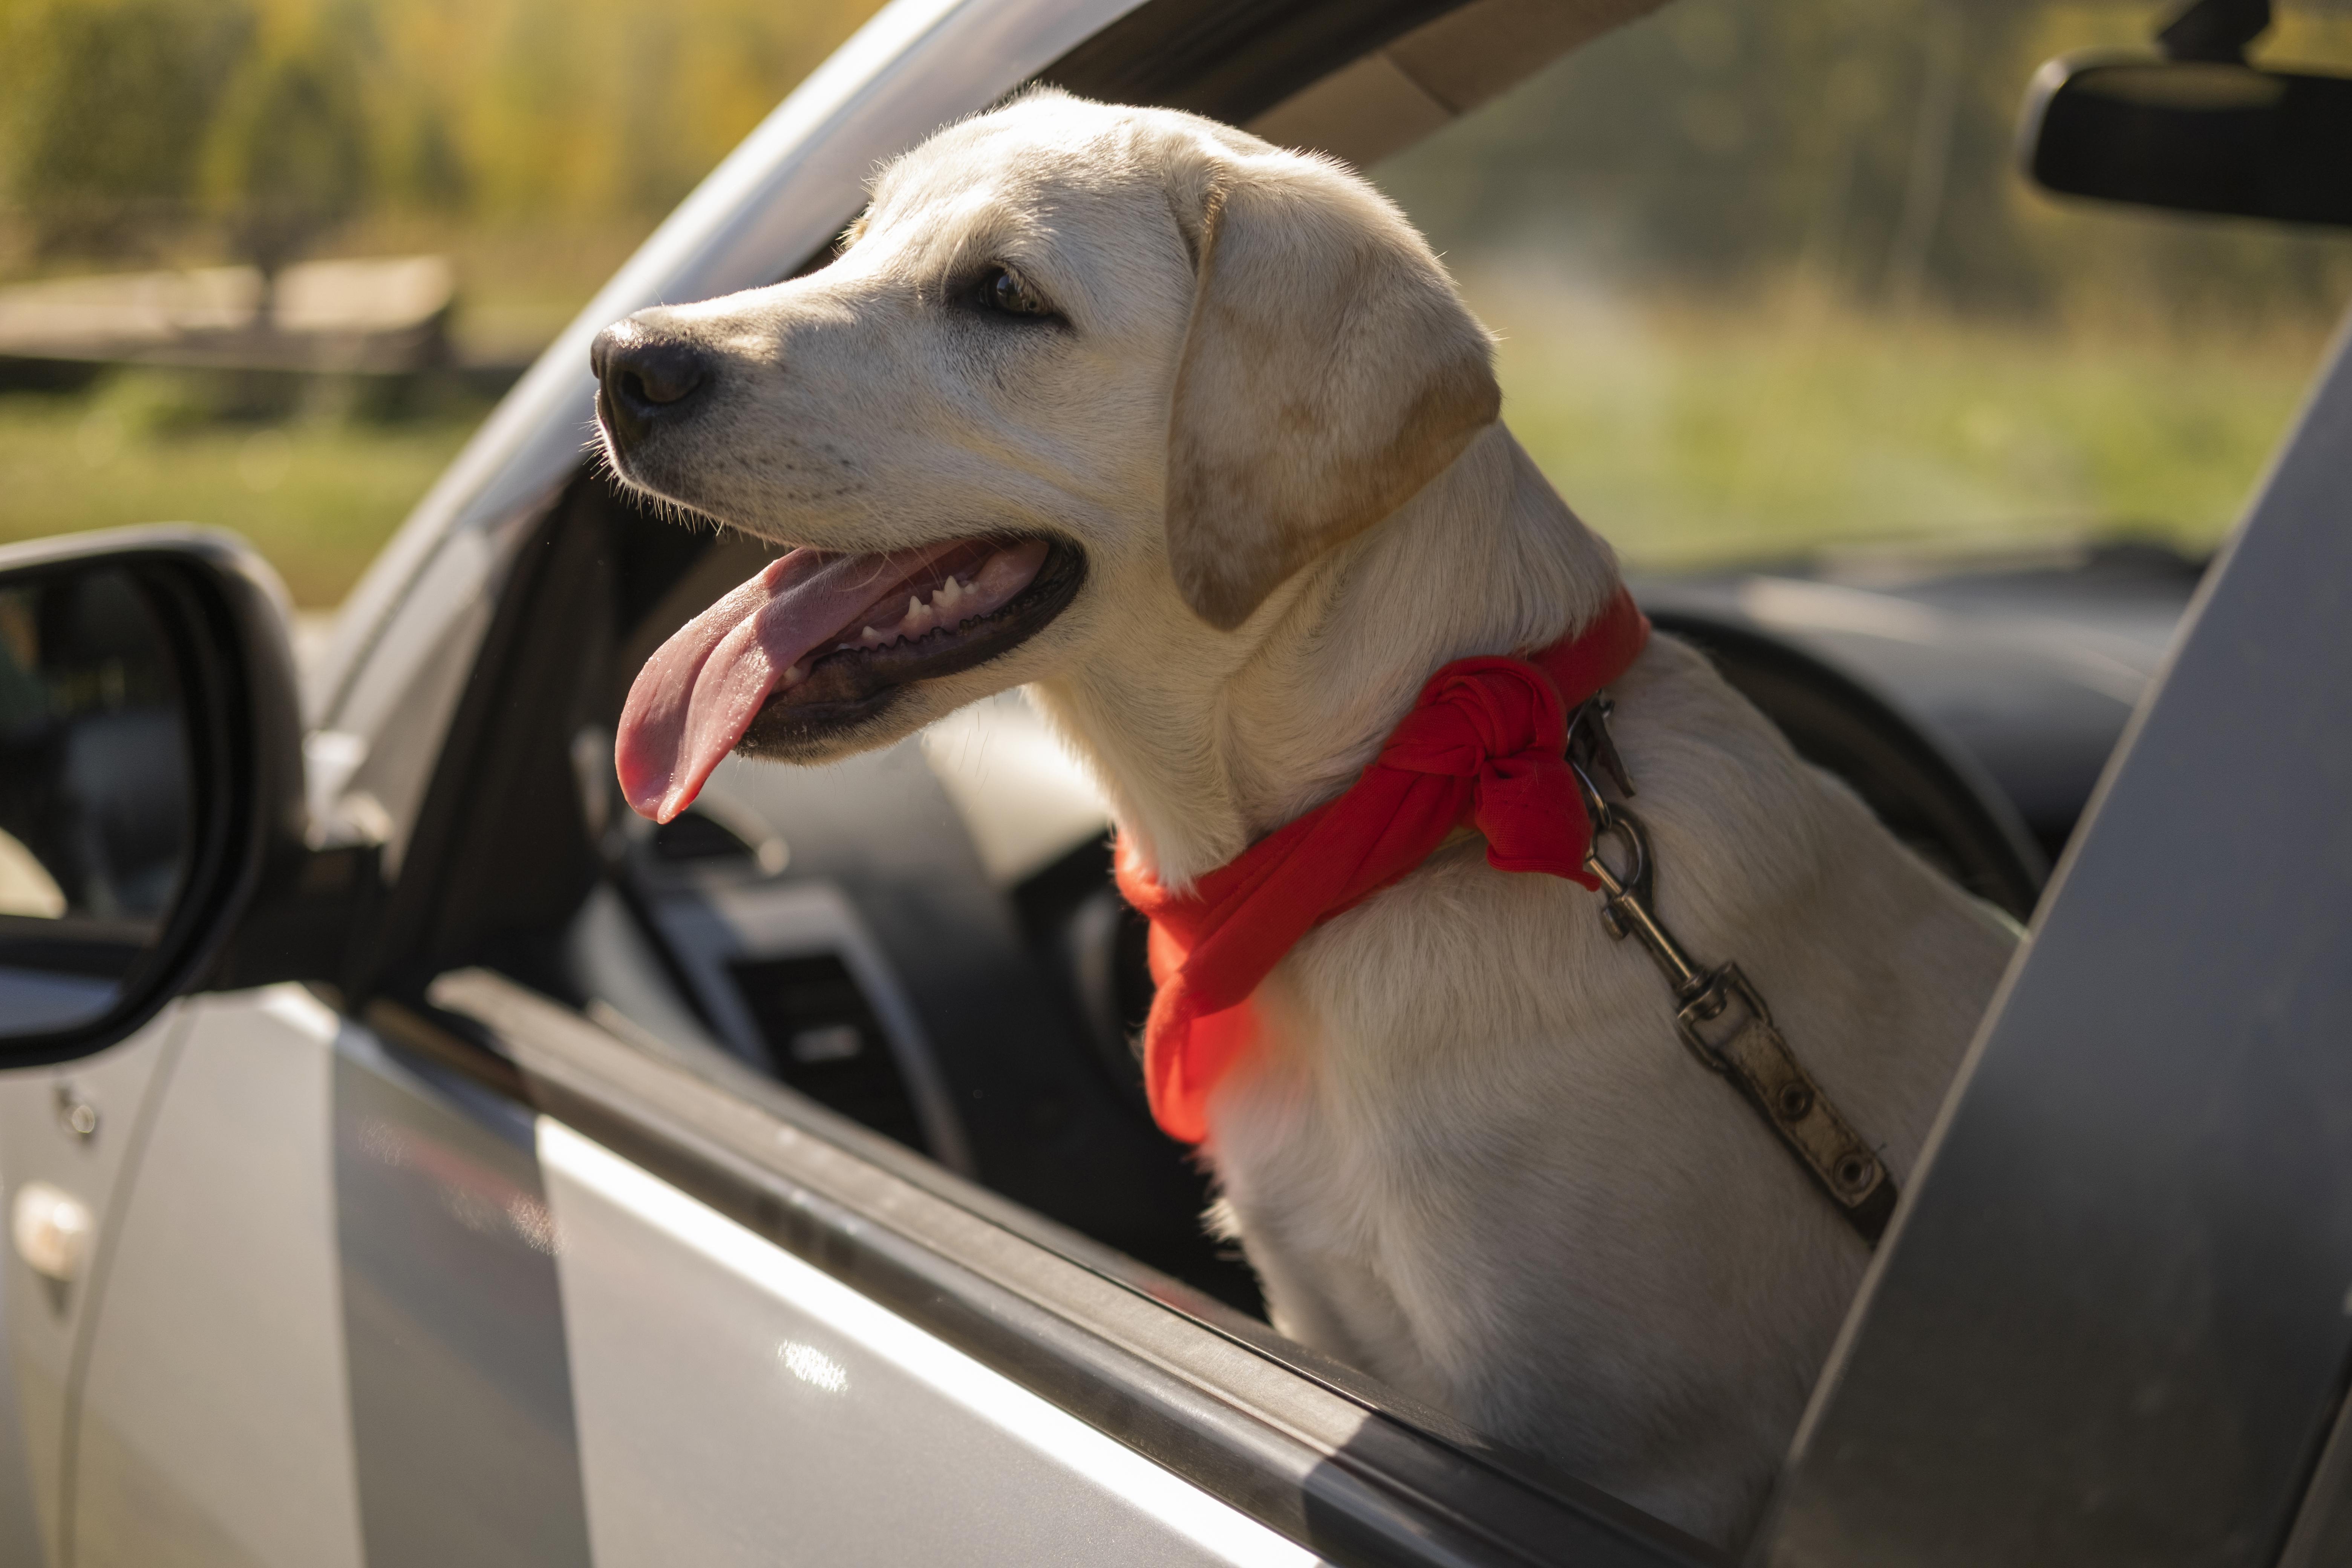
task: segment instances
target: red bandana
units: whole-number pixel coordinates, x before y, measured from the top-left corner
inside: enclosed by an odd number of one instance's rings
[[[1205,1107],[1211,1092],[1256,1037],[1249,996],[1305,932],[1405,876],[1465,820],[1488,840],[1487,862],[1500,870],[1545,872],[1598,887],[1584,868],[1591,827],[1564,755],[1567,714],[1622,674],[1647,644],[1650,625],[1623,589],[1583,631],[1526,658],[1484,657],[1454,661],[1436,671],[1372,763],[1344,794],[1278,829],[1199,881],[1189,895],[1171,894],[1134,863],[1122,841],[1116,861],[1118,889],[1151,923],[1148,955],[1158,990],[1145,1030],[1145,1076],[1155,1121],[1171,1137],[1195,1143],[1206,1137]]]

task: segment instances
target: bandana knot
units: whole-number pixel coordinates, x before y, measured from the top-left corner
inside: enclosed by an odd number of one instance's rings
[[[1122,895],[1151,921],[1149,957],[1158,988],[1145,1030],[1145,1076],[1155,1120],[1171,1136],[1195,1143],[1205,1138],[1208,1095],[1257,1039],[1249,995],[1304,934],[1405,876],[1465,821],[1487,840],[1487,862],[1499,870],[1543,872],[1596,887],[1584,867],[1591,830],[1565,756],[1567,714],[1623,673],[1648,641],[1649,622],[1622,590],[1585,630],[1526,658],[1489,657],[1455,660],[1435,672],[1370,765],[1342,795],[1280,827],[1180,895],[1161,888],[1120,843],[1116,875]]]

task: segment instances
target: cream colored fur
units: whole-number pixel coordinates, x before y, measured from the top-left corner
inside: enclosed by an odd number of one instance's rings
[[[813,755],[886,743],[977,697],[1023,682],[1099,775],[1122,828],[1163,881],[1183,884],[1348,784],[1440,663],[1546,644],[1586,619],[1618,586],[1613,554],[1559,500],[1493,413],[1485,338],[1411,226],[1354,175],[1201,120],[1042,94],[946,131],[887,170],[843,257],[802,280],[642,318],[719,356],[712,407],[629,457],[631,479],[736,526],[776,540],[862,552],[979,532],[1054,533],[1085,549],[1087,584],[1051,626],[990,665],[915,688],[884,718]],[[1471,840],[1302,942],[1261,991],[1275,1045],[1215,1097],[1207,1154],[1226,1195],[1219,1212],[1262,1275],[1276,1326],[1707,1539],[1736,1545],[1749,1532],[1867,1256],[1753,1112],[1676,1043],[1663,981],[1639,949],[1602,933],[1594,896],[1561,879],[1493,872]],[[1661,912],[1696,954],[1739,960],[1834,1101],[1906,1179],[1948,1077],[2011,951],[2012,931],[1907,853],[1686,647],[1661,637],[1618,687],[1617,733],[1659,854]],[[1065,318],[1054,324],[985,319],[960,293],[991,264],[1015,267]]]

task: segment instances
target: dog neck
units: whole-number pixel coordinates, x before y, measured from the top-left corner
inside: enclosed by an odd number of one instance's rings
[[[1232,858],[1259,837],[1343,791],[1367,765],[1434,669],[1455,658],[1547,646],[1599,613],[1621,583],[1613,552],[1579,521],[1499,423],[1397,512],[1295,576],[1234,633],[1219,633],[1177,607],[1145,635],[1128,637],[1065,676],[1038,683],[1040,703],[1097,768],[1122,832],[1160,883],[1176,889]]]

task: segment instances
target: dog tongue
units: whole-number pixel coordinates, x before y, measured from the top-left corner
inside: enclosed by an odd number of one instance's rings
[[[719,761],[739,742],[772,691],[804,678],[803,658],[835,637],[885,593],[970,543],[950,542],[885,554],[826,554],[803,547],[773,562],[671,637],[648,660],[631,688],[619,725],[615,751],[616,771],[626,799],[637,813],[666,824],[690,804]]]

